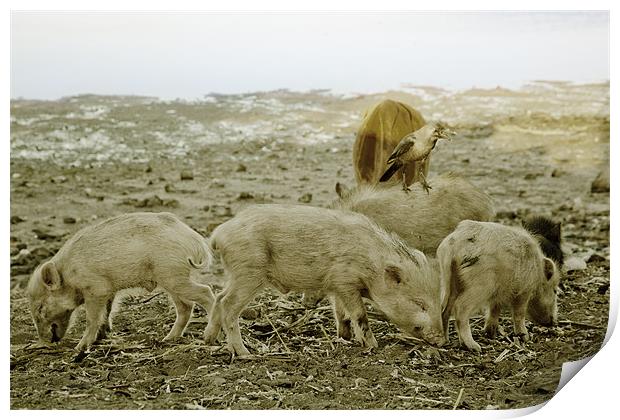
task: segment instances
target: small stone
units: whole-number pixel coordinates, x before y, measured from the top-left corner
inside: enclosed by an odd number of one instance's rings
[[[210,235],[215,229],[216,228],[221,224],[219,223],[209,223],[206,228],[207,232],[206,231],[207,235]]]
[[[192,171],[188,170],[183,170],[182,172],[181,170],[180,179],[183,180],[193,180],[194,178]]]
[[[605,257],[599,254],[594,253],[588,258],[587,263],[600,262],[605,261],[606,259]]]
[[[15,257],[11,259],[11,265],[25,265],[29,263],[32,259],[31,252],[27,249],[23,249],[19,251],[19,252]]]
[[[17,249],[21,251],[23,249],[27,249],[27,244],[23,243],[17,243],[15,246]]]
[[[31,255],[37,259],[40,260],[48,258],[54,255],[54,252],[45,247],[41,246],[34,248],[30,252]]]
[[[247,167],[244,164],[240,163],[239,163],[235,171],[238,172],[245,172],[247,171]]]
[[[91,188],[85,188],[84,191],[87,197],[96,199],[98,201],[103,201],[105,197],[104,195],[100,194],[95,194]]]
[[[260,315],[259,311],[253,308],[247,308],[242,311],[241,316],[243,319],[250,320],[256,320]]]
[[[609,283],[607,283],[602,285],[597,289],[597,293],[603,295],[609,290]]]
[[[208,205],[206,205],[202,207],[203,212],[204,211],[208,211],[207,212],[210,210],[210,206]]]
[[[211,207],[211,211],[215,213],[217,216],[222,217],[232,217],[233,215],[231,208],[227,206],[216,205]]]
[[[212,384],[219,387],[220,386],[224,385],[226,382],[226,381],[224,378],[220,377],[211,377],[210,380]]]
[[[298,198],[298,202],[305,203],[310,203],[312,200],[312,194],[310,193],[306,193],[304,194]]]
[[[541,176],[541,174],[537,173],[529,173],[524,176],[525,181],[526,180],[533,180]]]
[[[45,240],[52,239],[50,240],[57,239],[60,235],[46,231],[36,228],[31,230],[36,235],[38,239]]]
[[[149,164],[148,164],[145,170],[146,173],[151,173],[153,170],[152,166]]]
[[[166,184],[164,188],[164,190],[168,193],[176,192],[176,188],[171,184]]]
[[[174,199],[166,199],[164,200],[163,200],[162,204],[164,207],[177,208],[181,205],[180,204],[178,200]]]
[[[557,169],[553,169],[553,171],[551,173],[551,177],[552,177],[556,178],[561,176],[564,175],[564,172],[556,168]]]
[[[517,215],[517,213],[513,210],[501,210],[503,211],[499,211],[496,213],[496,217],[502,219],[516,219]]]
[[[149,197],[138,201],[133,205],[138,208],[142,208],[147,207],[147,208],[159,206],[163,205],[163,200],[159,197],[156,195]]]
[[[591,185],[591,193],[601,193],[610,192],[610,176],[609,167],[599,173],[596,178]]]
[[[68,216],[63,218],[63,222],[66,224],[74,224],[76,223],[76,219],[74,217]]]
[[[577,271],[584,270],[588,267],[587,266],[586,262],[581,258],[574,256],[570,256],[572,257],[567,258],[564,263],[564,267],[563,267],[566,272],[573,271]]]
[[[51,182],[57,184],[65,183],[68,180],[66,176],[61,175],[59,176],[58,176],[51,178]]]
[[[10,221],[11,224],[17,224],[25,221],[26,220],[20,217],[21,216],[13,215],[15,216],[11,216]]]
[[[254,195],[248,192],[241,192],[238,197],[238,200],[242,200],[253,199],[254,197]]]

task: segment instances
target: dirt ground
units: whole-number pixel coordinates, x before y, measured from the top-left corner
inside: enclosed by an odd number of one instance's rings
[[[609,164],[609,85],[537,82],[515,91],[499,89],[452,92],[430,87],[404,87],[402,91],[368,95],[336,95],[323,90],[300,93],[285,91],[226,96],[212,94],[199,101],[160,101],[153,98],[82,96],[53,101],[11,101],[11,325],[10,400],[12,409],[374,409],[498,409],[527,407],[549,400],[556,390],[562,363],[596,354],[606,333],[609,303],[609,193],[591,193],[591,183]],[[52,255],[74,231],[97,220],[130,211],[172,211],[204,236],[249,203],[305,203],[323,207],[335,199],[334,184],[338,181],[353,185],[351,153],[355,132],[365,108],[385,97],[407,101],[429,119],[441,119],[457,128],[456,140],[438,144],[431,165],[431,175],[454,170],[491,195],[495,201],[498,222],[517,225],[528,214],[544,214],[562,222],[568,271],[563,276],[558,325],[549,329],[527,323],[533,341],[523,344],[509,334],[492,341],[482,337],[482,317],[472,319],[473,334],[484,350],[478,355],[460,348],[454,329],[449,346],[437,349],[406,337],[369,307],[372,328],[381,347],[368,354],[357,344],[335,340],[335,327],[328,301],[307,309],[298,294],[265,293],[252,303],[241,321],[242,335],[253,356],[235,359],[222,347],[202,344],[207,314],[198,307],[183,339],[171,344],[160,342],[174,322],[174,309],[160,290],[129,295],[120,302],[111,336],[80,357],[73,350],[84,328],[84,313],[76,310],[73,327],[61,344],[49,349],[32,349],[36,336],[24,291],[30,273],[37,264]],[[201,277],[217,287],[223,274],[217,265]],[[507,332],[512,328],[507,312],[500,322]]]

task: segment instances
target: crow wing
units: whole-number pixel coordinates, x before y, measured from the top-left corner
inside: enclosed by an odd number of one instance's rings
[[[387,161],[388,164],[392,163],[396,159],[402,156],[408,152],[414,145],[414,140],[405,136],[398,144],[392,153],[389,157]]]

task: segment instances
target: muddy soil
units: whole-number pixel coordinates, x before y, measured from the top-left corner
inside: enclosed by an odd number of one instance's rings
[[[160,101],[154,98],[81,96],[52,101],[11,101],[11,329],[10,398],[12,409],[278,409],[452,409],[519,408],[539,404],[553,397],[563,363],[596,354],[606,333],[609,306],[609,192],[591,192],[592,180],[609,166],[609,85],[538,82],[515,91],[500,89],[451,92],[429,87],[406,87],[401,91],[370,95],[334,95],[323,90],[301,93],[285,91],[239,95],[209,95],[200,101]],[[499,222],[516,225],[529,214],[544,214],[562,222],[567,271],[563,276],[558,325],[549,329],[527,323],[533,340],[522,344],[509,333],[490,341],[482,336],[482,316],[472,320],[473,333],[484,351],[477,355],[460,348],[453,329],[450,345],[439,350],[404,336],[369,306],[372,329],[381,347],[368,354],[357,344],[335,340],[335,325],[327,300],[312,308],[303,307],[300,295],[266,292],[250,305],[241,322],[242,335],[253,356],[237,359],[220,346],[206,346],[201,342],[207,314],[198,307],[184,337],[171,344],[160,342],[174,322],[174,310],[162,291],[135,293],[120,300],[112,335],[83,356],[72,351],[85,327],[83,310],[76,311],[73,328],[59,345],[46,349],[32,349],[36,336],[24,290],[33,267],[50,256],[79,228],[107,217],[130,211],[172,211],[204,236],[250,203],[303,203],[324,207],[335,199],[335,181],[354,185],[350,154],[356,130],[365,108],[385,97],[407,101],[429,119],[441,119],[458,129],[456,141],[437,144],[431,166],[431,176],[453,170],[493,196]],[[221,288],[222,271],[217,265],[201,275],[201,280]],[[500,324],[508,333],[513,325],[505,312]]]

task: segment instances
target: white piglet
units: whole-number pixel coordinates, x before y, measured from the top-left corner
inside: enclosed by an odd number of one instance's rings
[[[330,296],[333,301],[338,336],[350,340],[353,333],[359,342],[367,348],[377,348],[377,342],[369,326],[366,310],[361,298],[366,297],[393,322],[405,332],[439,346],[443,344],[439,281],[436,272],[422,252],[408,247],[400,238],[383,230],[364,215],[350,212],[295,205],[257,205],[246,208],[235,217],[216,228],[209,240],[210,248],[221,257],[228,283],[216,299],[205,334],[206,342],[213,342],[223,327],[227,336],[229,348],[239,355],[249,354],[240,335],[238,317],[242,310],[261,290],[270,287],[285,293],[292,291],[318,293]]]
[[[40,342],[58,342],[63,338],[74,310],[83,303],[86,310],[87,327],[76,349],[85,350],[99,338],[105,337],[110,328],[110,312],[115,295],[123,289],[142,288],[151,291],[159,286],[168,292],[175,303],[177,315],[175,324],[165,339],[171,339],[181,336],[190,318],[194,301],[209,311],[215,299],[210,287],[191,281],[191,271],[207,264],[210,256],[203,237],[170,213],[131,213],[108,219],[80,230],[63,245],[56,255],[36,268],[28,284],[28,293],[32,313]]]
[[[555,324],[557,316],[557,290],[559,282],[559,274],[553,261],[543,255],[537,242],[525,229],[518,227],[511,227],[489,222],[479,222],[467,220],[459,223],[455,231],[445,238],[437,249],[437,256],[440,267],[444,332],[447,340],[449,316],[454,315],[460,342],[473,351],[481,351],[480,345],[473,339],[469,323],[469,317],[482,309],[487,309],[485,333],[492,338],[497,332],[499,316],[503,306],[512,309],[514,332],[527,341],[529,337],[525,323],[526,315],[533,321],[546,326]]]

